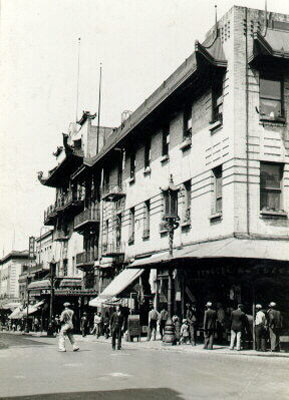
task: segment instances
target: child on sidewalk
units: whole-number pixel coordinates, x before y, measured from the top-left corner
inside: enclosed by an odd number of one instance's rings
[[[184,344],[183,343],[187,344],[189,340],[189,327],[188,323],[186,319],[183,319],[180,334],[180,344]]]

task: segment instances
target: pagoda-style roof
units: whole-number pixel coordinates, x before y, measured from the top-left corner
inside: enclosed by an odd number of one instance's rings
[[[84,164],[88,166],[93,166],[101,160],[119,143],[125,138],[136,130],[140,126],[148,120],[157,119],[157,113],[161,107],[174,101],[177,95],[184,91],[184,88],[190,85],[192,86],[197,79],[207,70],[211,68],[225,68],[227,64],[221,40],[215,29],[210,37],[207,38],[203,44],[195,42],[195,50],[177,69],[168,79],[164,81],[160,87],[152,93],[152,95],[145,100],[115,131],[101,151],[95,156],[91,158],[84,158]]]

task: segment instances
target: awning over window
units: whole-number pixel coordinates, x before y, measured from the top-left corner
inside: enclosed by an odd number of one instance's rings
[[[51,288],[51,284],[50,280],[46,279],[44,280],[40,280],[32,282],[28,285],[28,290],[36,290],[45,289],[49,289]]]
[[[187,246],[182,249],[174,250],[173,256],[173,260],[178,260],[191,258],[193,259],[216,258],[254,259],[261,259],[281,261],[289,261],[289,244],[287,240],[282,241],[280,240],[263,240],[245,239],[229,238],[221,240]],[[135,260],[130,266],[130,268],[148,267],[152,267],[156,268],[157,264],[165,263],[170,261],[170,257],[168,252],[137,260]]]
[[[107,299],[115,297],[125,290],[132,283],[143,273],[143,269],[126,269],[114,278],[114,279],[99,296],[89,302],[89,306],[97,307],[101,306]]]
[[[8,318],[11,319],[21,319],[23,317],[23,313],[21,307],[17,307],[9,316]]]
[[[66,288],[77,287],[77,288],[81,287],[81,278],[63,278],[63,279],[60,284],[60,288]]]

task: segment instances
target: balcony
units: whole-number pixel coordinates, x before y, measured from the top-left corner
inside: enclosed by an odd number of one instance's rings
[[[68,234],[66,233],[62,230],[55,230],[53,233],[53,239],[54,241],[63,242],[68,240],[69,238]]]
[[[76,212],[80,210],[83,206],[83,197],[77,194],[71,193],[73,192],[68,192],[67,194],[60,196],[57,200],[55,204],[56,212],[59,214],[63,212],[69,211],[72,212],[72,211]]]
[[[48,207],[46,211],[44,211],[44,225],[54,225],[57,217],[57,211],[55,205],[56,204],[53,204]]]
[[[74,230],[79,232],[80,233],[84,232],[85,230],[95,228],[98,226],[100,219],[100,212],[99,205],[86,209],[76,216],[74,220]]]
[[[116,201],[125,196],[126,194],[124,188],[124,186],[120,184],[115,184],[117,185],[106,185],[103,187],[102,198],[105,201]]]
[[[93,267],[94,265],[94,261],[97,259],[98,255],[96,250],[90,250],[80,253],[76,254],[76,267],[82,270],[86,270]]]
[[[123,255],[125,253],[124,248],[125,250],[125,246],[124,242],[119,242],[113,241],[111,242],[106,242],[102,244],[102,255],[104,256],[108,256],[112,257],[119,256]]]

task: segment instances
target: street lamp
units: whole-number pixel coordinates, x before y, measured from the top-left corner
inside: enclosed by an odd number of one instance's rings
[[[54,257],[54,255],[50,263],[50,301],[49,320],[49,325],[47,334],[49,335],[53,335],[53,313],[54,293],[54,285],[56,269],[56,263]]]
[[[173,257],[173,246],[174,230],[178,228],[179,224],[178,207],[178,196],[179,188],[175,186],[173,181],[173,177],[171,174],[169,184],[167,187],[161,188],[165,201],[165,207],[163,219],[165,222],[165,226],[168,231],[169,235],[169,254],[171,261]],[[173,268],[169,267],[168,272],[168,319],[165,326],[165,330],[163,340],[163,342],[169,344],[173,344],[174,340],[174,329],[173,324],[171,319],[172,315],[172,269]]]

